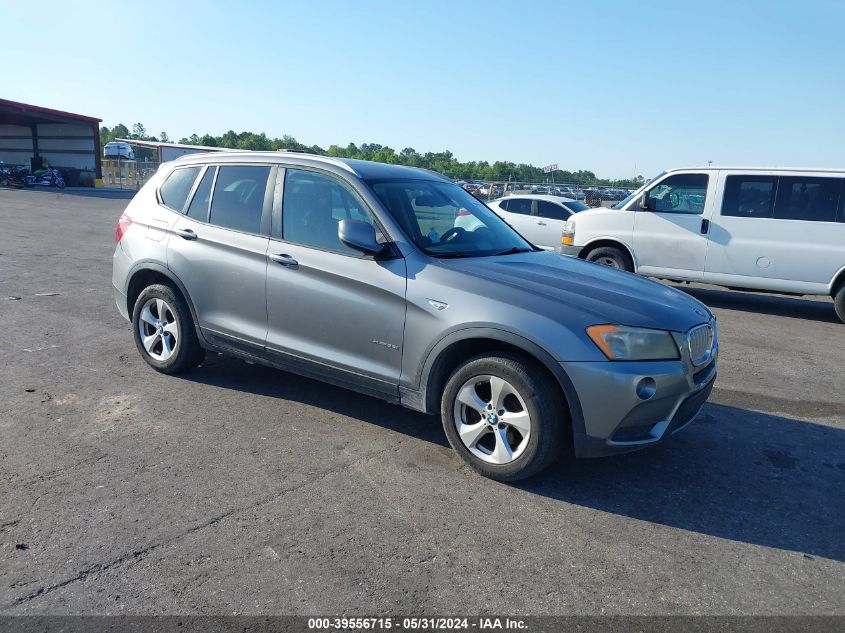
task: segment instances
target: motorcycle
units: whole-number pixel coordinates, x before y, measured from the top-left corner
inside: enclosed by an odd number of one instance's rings
[[[8,166],[0,162],[0,186],[4,186],[16,188],[31,187],[29,183],[30,176],[29,172],[25,167],[16,165]]]
[[[44,169],[38,176],[27,176],[27,186],[33,187],[36,186],[41,186],[56,187],[60,189],[64,189],[66,185],[65,181],[61,173],[57,170],[53,168]]]

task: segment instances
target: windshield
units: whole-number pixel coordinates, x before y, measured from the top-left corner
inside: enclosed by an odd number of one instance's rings
[[[661,177],[667,173],[666,171],[662,171],[657,175],[653,178],[648,181],[642,186],[619,202],[611,206],[612,209],[621,209],[625,207],[634,197],[638,195],[643,188],[648,184]]]
[[[416,245],[428,255],[436,257],[475,257],[508,254],[536,250],[485,205],[456,184],[438,181],[416,180],[366,181],[373,191]]]

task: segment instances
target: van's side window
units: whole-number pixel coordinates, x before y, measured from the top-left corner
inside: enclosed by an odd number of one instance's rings
[[[841,184],[839,204],[837,220],[838,222],[845,223],[845,179],[841,179]]]
[[[738,175],[734,176],[727,176],[721,213],[724,216],[755,218],[772,218],[774,202],[777,189],[778,178],[774,176],[755,176]]]
[[[159,195],[163,204],[167,207],[175,211],[182,212],[188,197],[201,168],[197,166],[185,168],[175,169],[167,178],[163,184],[159,187]]]
[[[209,222],[221,227],[256,234],[261,233],[261,220],[267,183],[270,171],[270,166],[226,165],[218,168],[219,172],[212,197]]]
[[[708,176],[704,174],[677,174],[667,178],[648,192],[648,207],[650,211],[668,213],[701,214],[704,210],[708,181]]]
[[[841,185],[841,180],[834,178],[804,177],[787,177],[780,177],[773,217],[781,219],[834,222],[836,217]]]

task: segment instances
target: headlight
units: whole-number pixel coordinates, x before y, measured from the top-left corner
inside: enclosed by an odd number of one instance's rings
[[[572,219],[565,222],[564,227],[562,233],[561,242],[565,245],[570,245],[574,244],[575,227],[575,223]]]
[[[672,335],[669,331],[624,326],[620,325],[595,325],[587,328],[588,335],[604,354],[611,360],[674,360],[679,358],[679,351]]]

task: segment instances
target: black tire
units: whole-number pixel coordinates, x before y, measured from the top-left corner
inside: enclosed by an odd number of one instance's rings
[[[834,305],[836,313],[840,320],[845,324],[845,282],[843,282],[834,295]]]
[[[500,351],[495,356],[480,355],[468,360],[456,369],[447,382],[441,400],[441,418],[449,443],[462,460],[483,476],[500,481],[513,482],[529,478],[550,466],[556,458],[560,457],[566,444],[570,427],[568,409],[565,404],[560,387],[554,379],[532,359]],[[475,377],[487,375],[495,376],[504,379],[516,389],[524,401],[531,420],[531,430],[525,448],[517,458],[506,464],[493,464],[479,458],[465,446],[458,433],[455,420],[455,406],[459,391],[464,384]]]
[[[634,268],[633,263],[629,255],[621,249],[615,247],[605,246],[593,249],[587,255],[585,259],[592,262],[608,266],[609,267],[630,272],[634,272]]]
[[[200,345],[190,311],[182,295],[169,286],[160,284],[154,284],[144,289],[138,297],[133,308],[132,323],[133,338],[140,354],[149,365],[161,373],[172,374],[187,371],[197,366],[204,359],[205,351]],[[141,315],[143,308],[152,299],[161,299],[168,305],[178,327],[179,336],[176,340],[172,355],[164,361],[153,358],[144,347],[141,336]]]

